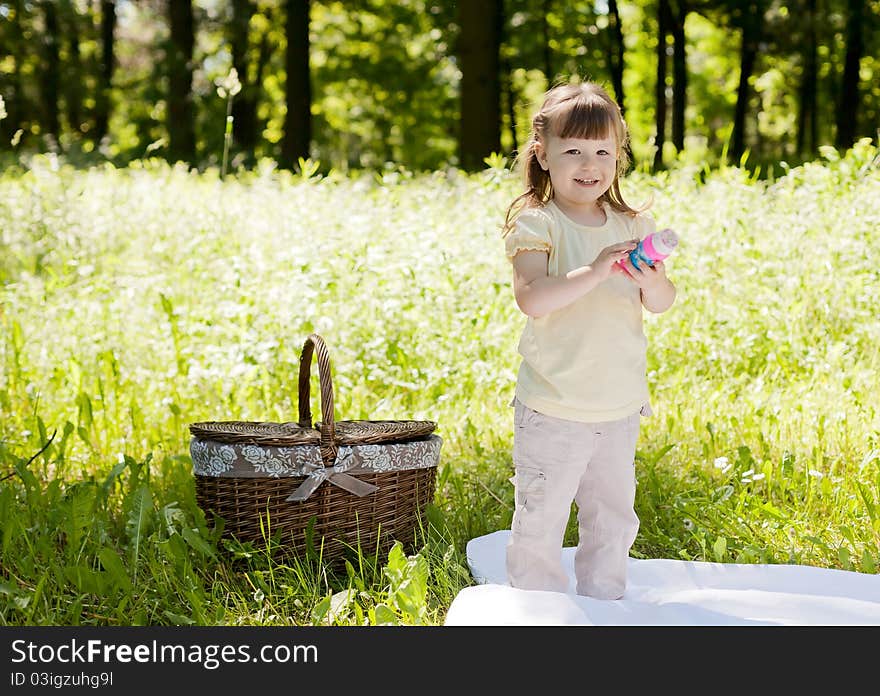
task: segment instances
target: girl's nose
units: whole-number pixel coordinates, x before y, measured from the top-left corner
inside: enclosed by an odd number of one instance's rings
[[[589,155],[587,155],[582,158],[581,163],[581,167],[586,169],[590,169],[594,168],[596,164],[596,159]]]

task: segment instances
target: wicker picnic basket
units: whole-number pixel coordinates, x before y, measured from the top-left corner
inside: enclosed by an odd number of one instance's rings
[[[411,549],[428,504],[433,499],[441,439],[434,433],[436,422],[415,420],[335,420],[330,358],[323,338],[313,333],[306,339],[300,358],[298,402],[299,420],[295,423],[212,421],[189,424],[197,503],[209,517],[212,512],[225,521],[223,535],[265,546],[267,538],[280,538],[276,551],[303,555],[310,547],[329,563],[361,550],[364,555],[386,552],[396,539]],[[312,425],[310,406],[310,375],[312,355],[317,353],[322,421]]]

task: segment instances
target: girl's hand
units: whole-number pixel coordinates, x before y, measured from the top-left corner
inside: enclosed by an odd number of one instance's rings
[[[649,293],[655,288],[659,288],[665,285],[667,281],[665,266],[662,261],[655,261],[653,267],[642,261],[637,269],[627,256],[621,263],[622,269],[630,279],[644,292]]]
[[[624,272],[617,264],[628,258],[629,253],[635,249],[638,244],[638,239],[633,239],[625,242],[616,243],[604,248],[590,265],[599,282],[610,276],[612,272]]]
[[[649,311],[655,313],[661,313],[667,310],[674,302],[677,292],[675,286],[667,277],[664,263],[660,261],[655,262],[653,267],[641,262],[637,269],[628,258],[621,263],[623,271],[640,289],[641,304]]]

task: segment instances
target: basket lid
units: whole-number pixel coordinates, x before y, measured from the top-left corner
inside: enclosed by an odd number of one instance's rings
[[[240,443],[280,446],[320,444],[321,433],[313,428],[304,427],[295,422],[278,423],[274,422],[214,421],[192,423],[188,426],[193,437],[233,444]]]
[[[335,425],[335,443],[341,445],[368,444],[382,444],[423,438],[433,433],[436,428],[436,422],[424,420],[336,420]],[[320,430],[322,423],[316,422],[314,426]]]
[[[190,423],[189,428],[192,435],[196,438],[232,444],[257,444],[274,446],[319,445],[321,438],[321,422],[316,423],[314,428],[304,427],[295,422],[277,423],[273,422],[221,421]],[[432,421],[408,420],[344,420],[335,422],[334,445],[381,444],[419,439],[429,436],[436,428],[436,423]]]

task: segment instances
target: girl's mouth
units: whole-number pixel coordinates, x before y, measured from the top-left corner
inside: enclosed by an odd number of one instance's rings
[[[577,184],[581,185],[585,185],[589,186],[597,184],[599,180],[597,179],[583,179],[575,178],[574,180]]]

